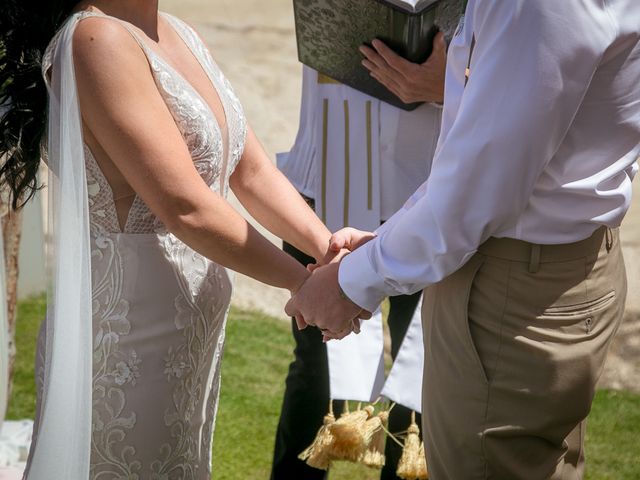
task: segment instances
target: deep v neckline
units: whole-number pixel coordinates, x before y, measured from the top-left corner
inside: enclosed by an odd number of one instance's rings
[[[207,108],[208,113],[215,122],[218,132],[224,141],[222,134],[223,130],[222,125],[224,125],[224,131],[227,132],[227,146],[229,142],[228,134],[229,116],[228,108],[221,93],[221,86],[213,76],[211,70],[193,44],[191,39],[186,36],[182,26],[178,25],[170,15],[164,12],[158,12],[160,17],[162,17],[170,29],[177,35],[196,61],[202,71],[208,79],[219,101],[223,111],[223,117],[224,124],[220,123],[211,105],[194,85],[181,71],[162,55],[149,45],[137,31],[135,26],[129,22],[113,17],[111,17],[125,24],[141,45],[141,47],[148,51],[183,82]],[[226,158],[227,152],[223,152]]]
[[[229,113],[227,103],[223,97],[221,90],[223,86],[213,77],[213,73],[210,66],[207,65],[204,58],[200,58],[201,54],[195,48],[190,39],[186,37],[185,33],[182,26],[177,25],[177,21],[173,19],[170,15],[164,12],[159,12],[159,14],[173,31],[178,36],[194,58],[209,81],[220,103],[223,113],[224,127],[225,136],[222,135],[223,130],[222,125],[218,120],[212,107],[209,103],[188,79],[180,71],[161,55],[145,44],[157,58],[178,76],[193,92],[206,107],[214,121],[224,145],[224,137],[226,137],[226,143],[227,147],[223,149],[223,157],[228,158],[230,140],[229,135]]]
[[[231,142],[229,126],[230,112],[231,108],[227,100],[221,93],[224,87],[214,75],[215,66],[212,60],[208,66],[206,59],[207,51],[197,52],[194,42],[201,41],[193,31],[189,36],[185,30],[189,27],[178,24],[178,19],[165,12],[159,12],[169,26],[178,36],[198,63],[200,67],[209,80],[222,107],[224,116],[225,134],[224,136],[222,127],[211,106],[187,78],[174,66],[145,42],[135,30],[130,30],[131,33],[141,45],[142,49],[147,50],[171,72],[184,83],[187,87],[204,105],[222,142],[222,166],[219,180],[221,193],[223,192],[231,153]],[[112,17],[124,23],[126,28],[135,28],[131,23]],[[188,38],[194,36],[197,38]]]
[[[202,58],[207,52],[198,52],[192,42],[198,40],[189,38],[184,26],[178,25],[177,19],[173,19],[171,15],[164,12],[159,12],[168,25],[184,44],[195,59],[206,76],[215,92],[222,107],[224,116],[225,134],[223,137],[223,129],[211,106],[194,86],[183,74],[159,53],[149,46],[137,31],[135,26],[125,20],[101,12],[86,10],[75,13],[81,17],[90,16],[109,18],[122,24],[133,37],[147,56],[152,56],[157,61],[163,65],[166,70],[180,80],[203,105],[222,144],[222,166],[219,180],[222,193],[231,153],[231,142],[229,124],[231,107],[221,93],[223,86],[214,75],[214,64],[207,65],[206,58]],[[140,197],[134,191],[134,199],[127,212],[124,225],[117,221],[120,233],[127,233],[131,218],[131,214],[137,202],[141,201]],[[106,183],[111,191],[114,207],[117,213],[116,201],[111,187],[105,179]],[[90,149],[85,145],[103,175],[102,171]],[[156,75],[153,68],[151,69],[155,79]]]
[[[93,16],[110,18],[122,24],[130,33],[144,51],[151,55],[182,81],[197,98],[202,102],[214,123],[215,127],[223,142],[223,160],[226,165],[230,151],[229,125],[230,109],[221,92],[223,87],[214,76],[211,69],[214,65],[208,66],[205,61],[185,33],[184,28],[177,23],[169,13],[159,11],[159,14],[187,48],[198,64],[208,79],[222,107],[226,134],[224,137],[222,126],[218,120],[212,107],[190,81],[170,62],[152,48],[148,44],[137,31],[135,26],[128,21],[97,11],[85,10],[76,13],[81,16]]]

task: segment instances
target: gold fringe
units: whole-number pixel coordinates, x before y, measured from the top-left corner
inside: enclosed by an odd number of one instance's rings
[[[383,410],[374,416],[374,406],[370,405],[362,409],[360,402],[356,411],[349,411],[349,403],[345,402],[345,411],[336,421],[331,400],[328,413],[324,418],[323,424],[311,445],[298,456],[311,467],[327,471],[334,460],[342,460],[360,463],[372,468],[381,469],[385,464],[384,448],[387,434],[395,443],[401,443],[387,429],[389,414],[395,403],[387,410]],[[397,475],[404,480],[423,480],[428,478],[423,444],[419,441],[419,429],[415,421],[415,411],[404,444],[403,454],[398,466]]]
[[[420,432],[419,428],[415,421],[415,412],[412,412],[411,423],[405,441],[403,452],[400,460],[398,464],[398,468],[396,473],[398,477],[404,480],[428,480],[428,474],[424,449],[424,445],[420,440],[419,436]]]
[[[388,423],[389,411],[381,411],[378,415],[368,420],[365,424],[365,443],[369,445],[361,459],[361,463],[371,468],[382,469],[386,461],[384,453],[385,443],[386,427]]]
[[[332,401],[330,401],[329,412],[324,418],[323,423],[311,445],[298,456],[299,459],[306,462],[309,466],[322,470],[328,470],[331,465],[332,459],[330,455],[331,448],[334,438],[329,428],[336,420],[333,412]]]
[[[368,406],[363,409],[359,409],[353,412],[346,412],[334,423],[328,426],[329,431],[333,436],[333,441],[331,445],[330,454],[335,460],[345,460],[353,462],[357,462],[366,450],[367,446],[364,442],[365,424],[371,417],[374,411],[374,407]]]

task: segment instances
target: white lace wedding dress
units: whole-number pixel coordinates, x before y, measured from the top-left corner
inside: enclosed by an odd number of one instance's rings
[[[124,228],[120,228],[111,189],[89,148],[84,145],[90,228],[92,305],[93,340],[93,364],[90,467],[90,480],[209,480],[211,476],[211,448],[220,384],[220,364],[224,340],[224,332],[232,288],[227,270],[195,252],[170,233],[139,198],[135,199]],[[180,130],[202,179],[215,191],[226,197],[229,179],[243,152],[246,130],[246,122],[239,101],[198,35],[183,22],[167,14],[163,14],[191,50],[210,78],[220,97],[227,118],[228,138],[224,138],[211,108],[184,78],[139,38],[129,24],[119,21],[131,31],[148,58],[155,81]],[[43,67],[47,71],[51,65],[51,55],[46,55]],[[77,20],[102,13],[82,12]],[[39,351],[43,358],[44,340]]]

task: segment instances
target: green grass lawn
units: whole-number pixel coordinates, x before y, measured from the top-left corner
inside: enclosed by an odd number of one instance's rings
[[[289,324],[260,314],[232,310],[227,331],[227,343],[224,357],[222,392],[214,444],[215,480],[268,479],[275,432],[287,368],[291,358],[293,345]],[[597,396],[589,422],[587,437],[588,480],[635,480],[640,478],[640,396],[624,392],[600,391]],[[35,406],[33,375],[33,364],[35,341],[40,320],[44,317],[45,303],[43,297],[20,303],[17,337],[18,354],[12,398],[8,415],[12,419],[33,418]],[[374,480],[377,474],[365,467],[350,465],[338,465],[331,476],[332,480]]]

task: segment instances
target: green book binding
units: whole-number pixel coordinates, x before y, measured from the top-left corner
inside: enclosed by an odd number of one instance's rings
[[[432,52],[433,39],[438,30],[436,24],[440,0],[294,0],[294,7],[299,60],[317,71],[342,83],[405,110],[413,110],[421,104],[405,104],[369,75],[368,70],[361,65],[363,57],[359,50],[360,45],[369,44],[374,39],[380,39],[400,55],[414,63],[423,63]]]

